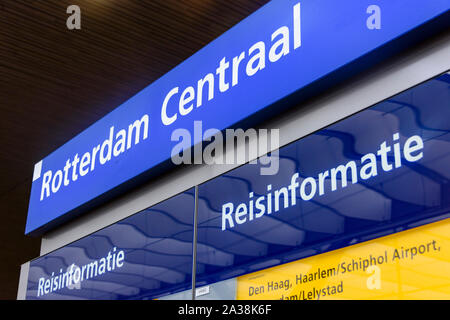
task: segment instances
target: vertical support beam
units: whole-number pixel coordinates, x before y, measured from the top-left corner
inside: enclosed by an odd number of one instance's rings
[[[192,247],[193,249],[193,253],[192,258],[193,256],[192,269],[192,300],[195,300],[196,284],[196,274],[197,252],[197,226],[198,220],[197,222],[198,216],[198,185],[196,185],[195,188],[195,197],[194,212],[193,233],[193,243]]]
[[[17,296],[17,300],[26,300],[26,296],[28,280],[30,262],[27,262],[23,264],[22,263],[21,267],[19,283],[18,288]]]

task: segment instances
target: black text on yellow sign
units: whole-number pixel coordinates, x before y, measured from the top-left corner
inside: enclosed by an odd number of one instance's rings
[[[325,299],[450,299],[450,274],[446,271],[450,270],[450,219],[441,221],[388,236],[286,264],[243,276],[238,278],[237,299],[275,299],[298,300]]]

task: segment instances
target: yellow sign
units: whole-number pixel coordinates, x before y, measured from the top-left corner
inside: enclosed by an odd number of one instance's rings
[[[335,299],[450,299],[450,218],[441,221],[366,242],[300,260],[242,276],[238,278],[237,299],[284,299],[288,300]]]

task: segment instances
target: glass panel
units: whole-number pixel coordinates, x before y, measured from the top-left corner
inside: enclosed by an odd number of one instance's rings
[[[351,245],[420,225],[422,220],[442,216],[450,211],[450,76],[445,74],[404,92],[280,149],[279,154],[279,171],[275,176],[260,175],[261,164],[246,164],[199,186],[197,264],[196,286],[200,287],[260,270]]]
[[[192,274],[192,253],[194,198],[194,188],[173,197],[136,214],[35,260],[31,261],[28,283],[27,299],[152,299],[191,289]]]

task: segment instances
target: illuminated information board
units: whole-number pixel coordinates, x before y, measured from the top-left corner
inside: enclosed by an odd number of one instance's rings
[[[237,299],[243,300],[256,299],[314,300],[325,299],[406,299],[410,300],[421,299],[450,299],[450,273],[448,272],[450,263],[450,219],[440,221],[396,234],[297,261],[243,276],[238,278],[237,291]]]

